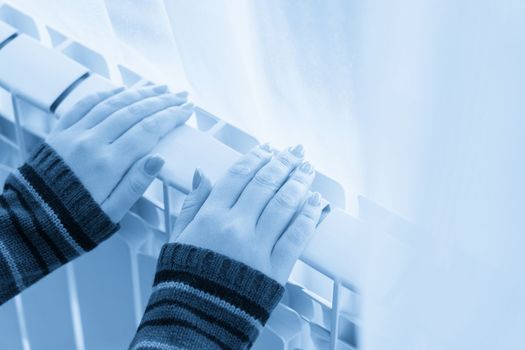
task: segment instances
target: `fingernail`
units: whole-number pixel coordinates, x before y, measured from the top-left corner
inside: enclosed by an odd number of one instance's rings
[[[149,158],[146,162],[144,166],[144,169],[146,173],[150,176],[154,176],[158,174],[162,168],[165,162],[165,160],[159,155],[154,155]]]
[[[307,174],[311,174],[313,171],[313,166],[308,161],[303,163],[299,166],[299,170]]]
[[[182,91],[177,93],[174,95],[180,98],[187,98],[189,95],[188,91]]]
[[[304,149],[303,145],[299,144],[292,148],[290,152],[296,156],[299,157],[303,157],[304,155]]]
[[[202,178],[202,173],[200,169],[196,169],[194,173],[193,179],[192,182],[192,189],[195,190],[198,188],[201,182]]]
[[[153,90],[154,92],[159,93],[163,93],[167,91],[168,89],[167,85],[158,85],[153,88]]]
[[[187,103],[183,105],[182,108],[188,110],[193,110],[194,108],[194,104],[192,103]]]
[[[319,226],[331,212],[332,210],[330,203],[328,202],[324,199],[322,199],[321,204],[321,205],[325,206],[322,209],[319,221],[317,226]]]
[[[325,199],[326,204],[325,202],[325,207],[323,209],[323,215],[329,215],[327,214],[331,213],[332,209],[331,204],[327,202],[326,201]]]
[[[260,147],[263,150],[267,152],[272,152],[272,148],[269,143],[263,143],[265,144],[261,144]]]
[[[321,202],[321,195],[317,192],[316,192],[312,195],[311,195],[308,201],[309,204],[313,206],[319,206]]]

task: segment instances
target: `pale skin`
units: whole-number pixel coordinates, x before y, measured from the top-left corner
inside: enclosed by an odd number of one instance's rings
[[[45,141],[63,158],[95,200],[114,222],[119,222],[131,207],[142,195],[162,168],[164,161],[160,156],[150,154],[161,138],[178,126],[186,122],[193,112],[193,105],[186,103],[186,94],[176,95],[168,92],[166,86],[153,86],[135,90],[119,88],[114,90],[97,93],[87,97],[78,103],[60,119],[57,125]]]
[[[257,269],[281,284],[285,284],[294,265],[314,232],[326,203],[318,193],[309,193],[316,171],[305,160],[303,146],[296,146],[275,155],[267,144],[256,147],[238,160],[214,186],[205,175],[197,171],[194,178],[194,189],[186,199],[170,240],[212,250]],[[186,103],[187,93],[172,94],[162,85],[132,90],[120,88],[92,95],[79,102],[63,116],[46,140],[66,162],[102,209],[115,222],[119,222],[131,207],[142,195],[161,170],[165,160],[151,153],[160,140],[173,129],[186,122],[193,112],[193,105]]]
[[[301,145],[282,152],[274,157],[265,145],[256,147],[234,164],[220,180],[213,187],[207,178],[197,172],[194,184],[194,189],[188,196],[175,226],[171,240],[204,248],[220,253],[262,272],[281,284],[285,284],[295,263],[313,234],[320,219],[325,202],[318,193],[307,195],[315,175],[313,167],[307,162],[303,162],[303,150]]]

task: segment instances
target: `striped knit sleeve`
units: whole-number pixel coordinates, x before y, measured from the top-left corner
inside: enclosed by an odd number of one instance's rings
[[[43,143],[35,151],[26,163],[8,177],[4,186],[4,190],[0,198],[0,305],[57,268],[85,252],[93,249],[103,240],[108,237],[118,229],[118,225],[114,224],[99,207],[71,170],[51,147]]]
[[[163,247],[159,259],[151,297],[130,349],[135,350],[208,349],[246,349],[250,348],[273,310],[283,295],[284,288],[275,281],[246,265],[209,250],[171,242]]]

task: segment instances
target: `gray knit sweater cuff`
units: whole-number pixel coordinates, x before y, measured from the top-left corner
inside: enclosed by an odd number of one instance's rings
[[[92,250],[101,242],[119,229],[119,225],[114,223],[110,219],[102,210],[62,158],[46,143],[42,143],[33,153],[24,166],[20,168],[21,174],[25,177],[57,214],[61,222],[82,248],[86,251]]]
[[[284,288],[280,284],[253,268],[207,249],[176,243],[170,243],[163,246],[159,259],[151,296],[149,302],[130,349],[134,350],[159,349],[246,349],[251,348],[272,311],[276,307],[284,292]]]
[[[175,281],[189,284],[193,287],[215,296],[229,303],[251,315],[264,325],[268,319],[271,312],[278,304],[284,293],[284,289],[279,283],[260,272],[244,264],[209,250],[185,244],[172,243],[165,245],[162,249],[159,260],[154,285],[169,281]]]

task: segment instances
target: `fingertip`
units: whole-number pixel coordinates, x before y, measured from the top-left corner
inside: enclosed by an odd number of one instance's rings
[[[194,105],[191,103],[185,103],[182,105],[176,105],[166,108],[166,110],[176,118],[184,122],[188,119],[190,118],[194,111]]]
[[[147,97],[151,97],[156,95],[160,95],[168,92],[168,86],[164,84],[160,85],[147,85],[130,89],[135,91],[139,93],[142,98]]]
[[[310,195],[306,201],[306,205],[307,207],[303,209],[305,215],[309,217],[316,222],[316,228],[320,225],[331,212],[332,210],[331,203],[323,197],[319,192],[315,192]]]
[[[270,159],[273,155],[274,154],[272,146],[271,147],[270,143],[263,143],[265,144],[261,144],[253,148],[251,152],[254,153],[259,153],[256,151],[260,150],[264,153],[263,154],[262,156],[267,159]]]
[[[119,87],[114,87],[110,89],[101,91],[99,94],[100,97],[104,99],[116,95],[120,93],[126,89],[124,86],[117,86]]]
[[[144,169],[147,175],[152,176],[152,177],[158,175],[165,163],[165,159],[161,156],[157,154],[150,156],[146,161],[144,165]]]
[[[310,221],[317,227],[321,222],[328,214],[331,210],[330,204],[325,200],[319,192],[315,192],[308,195],[306,199],[302,208],[300,215],[306,217]]]
[[[195,107],[193,103],[186,103],[182,106],[182,110],[183,108],[184,110],[193,112]]]
[[[202,189],[211,189],[212,185],[210,180],[205,174],[201,168],[196,168],[198,169],[195,169],[192,181],[192,191],[199,191]]]
[[[300,158],[304,157],[305,152],[304,147],[302,144],[299,144],[295,146],[290,148],[289,151],[291,153],[297,157]]]
[[[320,206],[321,202],[321,196],[319,192],[314,192],[316,193],[312,193],[308,199],[308,204],[311,206],[315,207]]]
[[[180,98],[185,99],[189,96],[189,92],[187,91],[182,91],[177,93],[174,95]]]
[[[177,118],[179,118],[177,126],[184,123],[193,115],[194,109],[194,104],[192,103],[187,103],[179,107],[175,107],[177,108],[176,110],[180,113],[176,113]]]
[[[310,187],[313,180],[315,177],[316,171],[314,167],[310,162],[306,161],[302,163],[295,169],[293,174],[297,176],[298,177],[305,179],[306,182]]]
[[[158,94],[165,93],[168,91],[168,86],[164,84],[160,85],[156,85],[152,87],[152,90]]]
[[[272,153],[272,149],[273,151],[271,144],[269,142],[265,142],[265,143],[259,145],[258,147],[264,151],[268,153]]]

